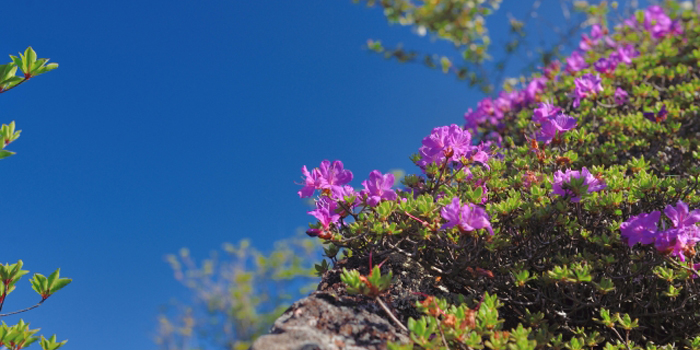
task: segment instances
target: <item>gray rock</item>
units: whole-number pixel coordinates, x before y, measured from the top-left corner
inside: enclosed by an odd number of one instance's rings
[[[387,349],[386,344],[389,341],[404,343],[408,341],[408,337],[404,334],[387,319],[364,308],[358,307],[354,300],[344,300],[326,292],[314,292],[313,294],[293,304],[274,324],[269,334],[258,338],[252,346],[251,350],[277,349],[282,350],[334,350]],[[383,312],[378,307],[377,312]]]
[[[252,344],[251,350],[366,350],[387,350],[387,342],[405,343],[409,341],[408,334],[394,324],[382,309],[373,299],[362,296],[348,295],[339,275],[343,267],[350,269],[359,269],[360,273],[366,275],[370,272],[368,259],[350,258],[339,262],[336,267],[325,274],[316,292],[307,297],[296,302],[275,322],[268,335],[261,336]],[[398,319],[405,325],[410,317],[417,318],[421,316],[415,308],[415,302],[422,299],[419,293],[426,293],[431,295],[442,294],[443,287],[437,284],[435,277],[416,264],[401,256],[391,256],[382,267],[382,273],[394,272],[394,282],[391,289],[381,296],[383,300]]]

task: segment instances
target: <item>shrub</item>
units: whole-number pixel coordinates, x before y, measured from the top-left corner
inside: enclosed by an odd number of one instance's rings
[[[667,1],[667,7],[652,6],[624,21],[612,31],[598,23],[582,38],[578,51],[529,78],[519,90],[510,85],[494,99],[487,97],[465,115],[466,124],[437,127],[423,141],[418,153],[411,157],[422,173],[404,177],[402,189],[394,189],[394,175],[372,171],[360,192],[348,185],[353,177],[340,161],[325,161],[316,169],[302,168],[305,179],[300,197],[319,193],[312,215],[319,220],[306,232],[358,257],[403,254],[438,275],[451,293],[466,295],[456,303],[427,295],[417,306],[426,316],[407,322],[414,343],[393,348],[513,348],[633,348],[680,344],[700,349],[700,311],[696,243],[700,241],[699,208],[700,140],[700,20],[695,12]],[[351,290],[374,290],[368,277],[346,275],[345,282],[369,286],[350,285]]]

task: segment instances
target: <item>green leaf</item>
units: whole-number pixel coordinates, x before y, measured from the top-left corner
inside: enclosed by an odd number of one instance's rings
[[[0,150],[0,159],[4,159],[14,155],[17,153],[7,150]]]

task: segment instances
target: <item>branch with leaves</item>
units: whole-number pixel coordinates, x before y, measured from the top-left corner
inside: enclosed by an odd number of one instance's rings
[[[37,53],[29,46],[25,51],[17,56],[10,56],[11,62],[0,66],[0,93],[7,92],[32,78],[57,68],[59,64],[53,63],[48,63],[49,59],[45,58],[37,58]],[[48,339],[43,336],[36,337],[40,329],[29,329],[29,323],[20,320],[16,325],[10,326],[4,323],[0,324],[0,345],[3,349],[14,350],[24,349],[38,341],[43,350],[56,350],[63,346],[68,340],[58,342],[55,334]],[[69,284],[73,280],[60,277],[60,268],[47,277],[36,272],[30,280],[33,289],[41,296],[41,300],[35,305],[16,311],[0,314],[0,318],[26,312],[39,307],[52,295]],[[28,274],[29,270],[23,270],[23,263],[21,259],[17,263],[0,265],[0,310],[2,310],[7,297],[15,290],[16,284],[24,275]],[[20,132],[13,121],[0,127],[0,160],[11,156],[16,153],[3,148],[19,138]],[[18,70],[22,74],[18,76]]]

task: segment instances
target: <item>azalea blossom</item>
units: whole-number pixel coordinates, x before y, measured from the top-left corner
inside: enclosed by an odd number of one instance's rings
[[[419,150],[421,158],[417,163],[421,168],[425,168],[428,164],[435,163],[441,166],[446,160],[457,162],[465,155],[471,156],[471,152],[473,148],[471,135],[468,130],[464,130],[457,125],[453,124],[450,126],[446,126],[434,128],[429,136],[425,137]]]
[[[629,44],[623,46],[619,46],[615,52],[611,53],[610,58],[612,60],[619,63],[620,62],[624,63],[628,65],[632,64],[632,58],[636,57],[640,54],[633,45]]]
[[[667,255],[676,256],[682,261],[686,261],[686,254],[695,254],[694,246],[700,241],[700,228],[696,224],[700,219],[700,210],[696,210],[690,211],[687,204],[679,200],[675,206],[669,205],[664,209],[664,214],[671,222],[673,226],[671,228],[658,230],[657,225],[661,213],[658,211],[654,211],[648,214],[644,213],[632,217],[620,225],[621,235],[631,248],[637,243],[646,244],[653,244],[659,253]]]
[[[647,8],[644,13],[644,29],[648,31],[654,38],[661,38],[669,34],[678,35],[683,35],[682,27],[678,21],[672,21],[668,15],[665,12],[661,6],[655,5]]]
[[[549,118],[542,122],[541,129],[536,136],[536,140],[547,144],[559,134],[563,133],[567,131],[571,130],[577,126],[577,122],[576,118],[560,113],[555,117]]]
[[[693,225],[700,221],[700,210],[697,209],[689,212],[689,208],[687,204],[679,200],[675,206],[668,205],[664,210],[664,214],[670,219],[674,226],[676,228]]]
[[[321,164],[319,168],[314,168],[310,173],[305,165],[302,168],[302,173],[305,177],[304,186],[298,193],[301,198],[311,197],[316,189],[333,191],[333,188],[342,186],[350,182],[354,176],[349,170],[345,170],[342,162],[337,160],[332,163],[325,159]]]
[[[654,211],[650,213],[642,213],[627,220],[620,225],[621,235],[631,249],[636,243],[646,244],[650,244],[654,242],[657,231],[657,224],[660,218],[661,212],[657,211]]]
[[[588,193],[599,191],[606,187],[605,183],[591,174],[585,166],[580,171],[567,169],[566,172],[558,171],[554,174],[553,189],[553,193],[562,197],[566,197],[570,198],[572,202],[578,203],[584,194],[579,192],[577,188],[571,188],[571,179],[583,179],[583,187],[586,187]]]
[[[440,229],[446,229],[458,226],[461,231],[467,232],[485,228],[493,235],[493,232],[488,215],[483,208],[482,208],[470,203],[461,206],[459,197],[454,197],[451,203],[441,209],[441,215],[447,222]]]
[[[382,175],[378,170],[375,170],[370,173],[369,179],[362,182],[364,188],[361,192],[362,196],[367,198],[367,204],[373,207],[378,205],[381,200],[397,200],[397,195],[395,191],[390,188],[394,185],[395,178],[393,174],[386,174]]]
[[[324,231],[328,231],[330,229],[330,225],[339,221],[340,215],[335,212],[337,205],[336,201],[328,197],[320,197],[316,202],[316,209],[307,213],[317,218],[323,227]]]
[[[574,51],[566,60],[567,66],[567,70],[572,73],[582,70],[588,67],[588,65],[583,57],[578,51]]]
[[[605,74],[612,74],[616,68],[617,67],[617,63],[615,60],[611,59],[604,58],[600,58],[597,62],[594,63],[594,67],[597,72]]]
[[[575,83],[574,95],[575,99],[573,105],[576,108],[579,108],[581,99],[590,97],[595,96],[598,92],[602,92],[603,88],[601,82],[602,80],[598,74],[594,75],[590,73],[586,73],[582,77],[575,79],[574,83]]]
[[[311,197],[316,189],[320,187],[320,174],[317,169],[313,169],[310,173],[305,165],[302,168],[302,173],[305,177],[304,186],[298,193],[301,198]]]
[[[614,95],[615,102],[618,106],[619,105],[625,104],[628,100],[628,93],[624,90],[618,87]]]
[[[556,116],[561,110],[561,108],[557,107],[552,104],[548,102],[541,102],[538,107],[534,109],[534,112],[532,120],[533,122],[541,124],[552,117]]]
[[[592,26],[590,38],[586,33],[582,34],[582,39],[579,45],[579,49],[583,51],[587,51],[591,50],[594,46],[598,45],[599,41],[605,35],[605,30],[601,28],[601,26],[597,24]]]

